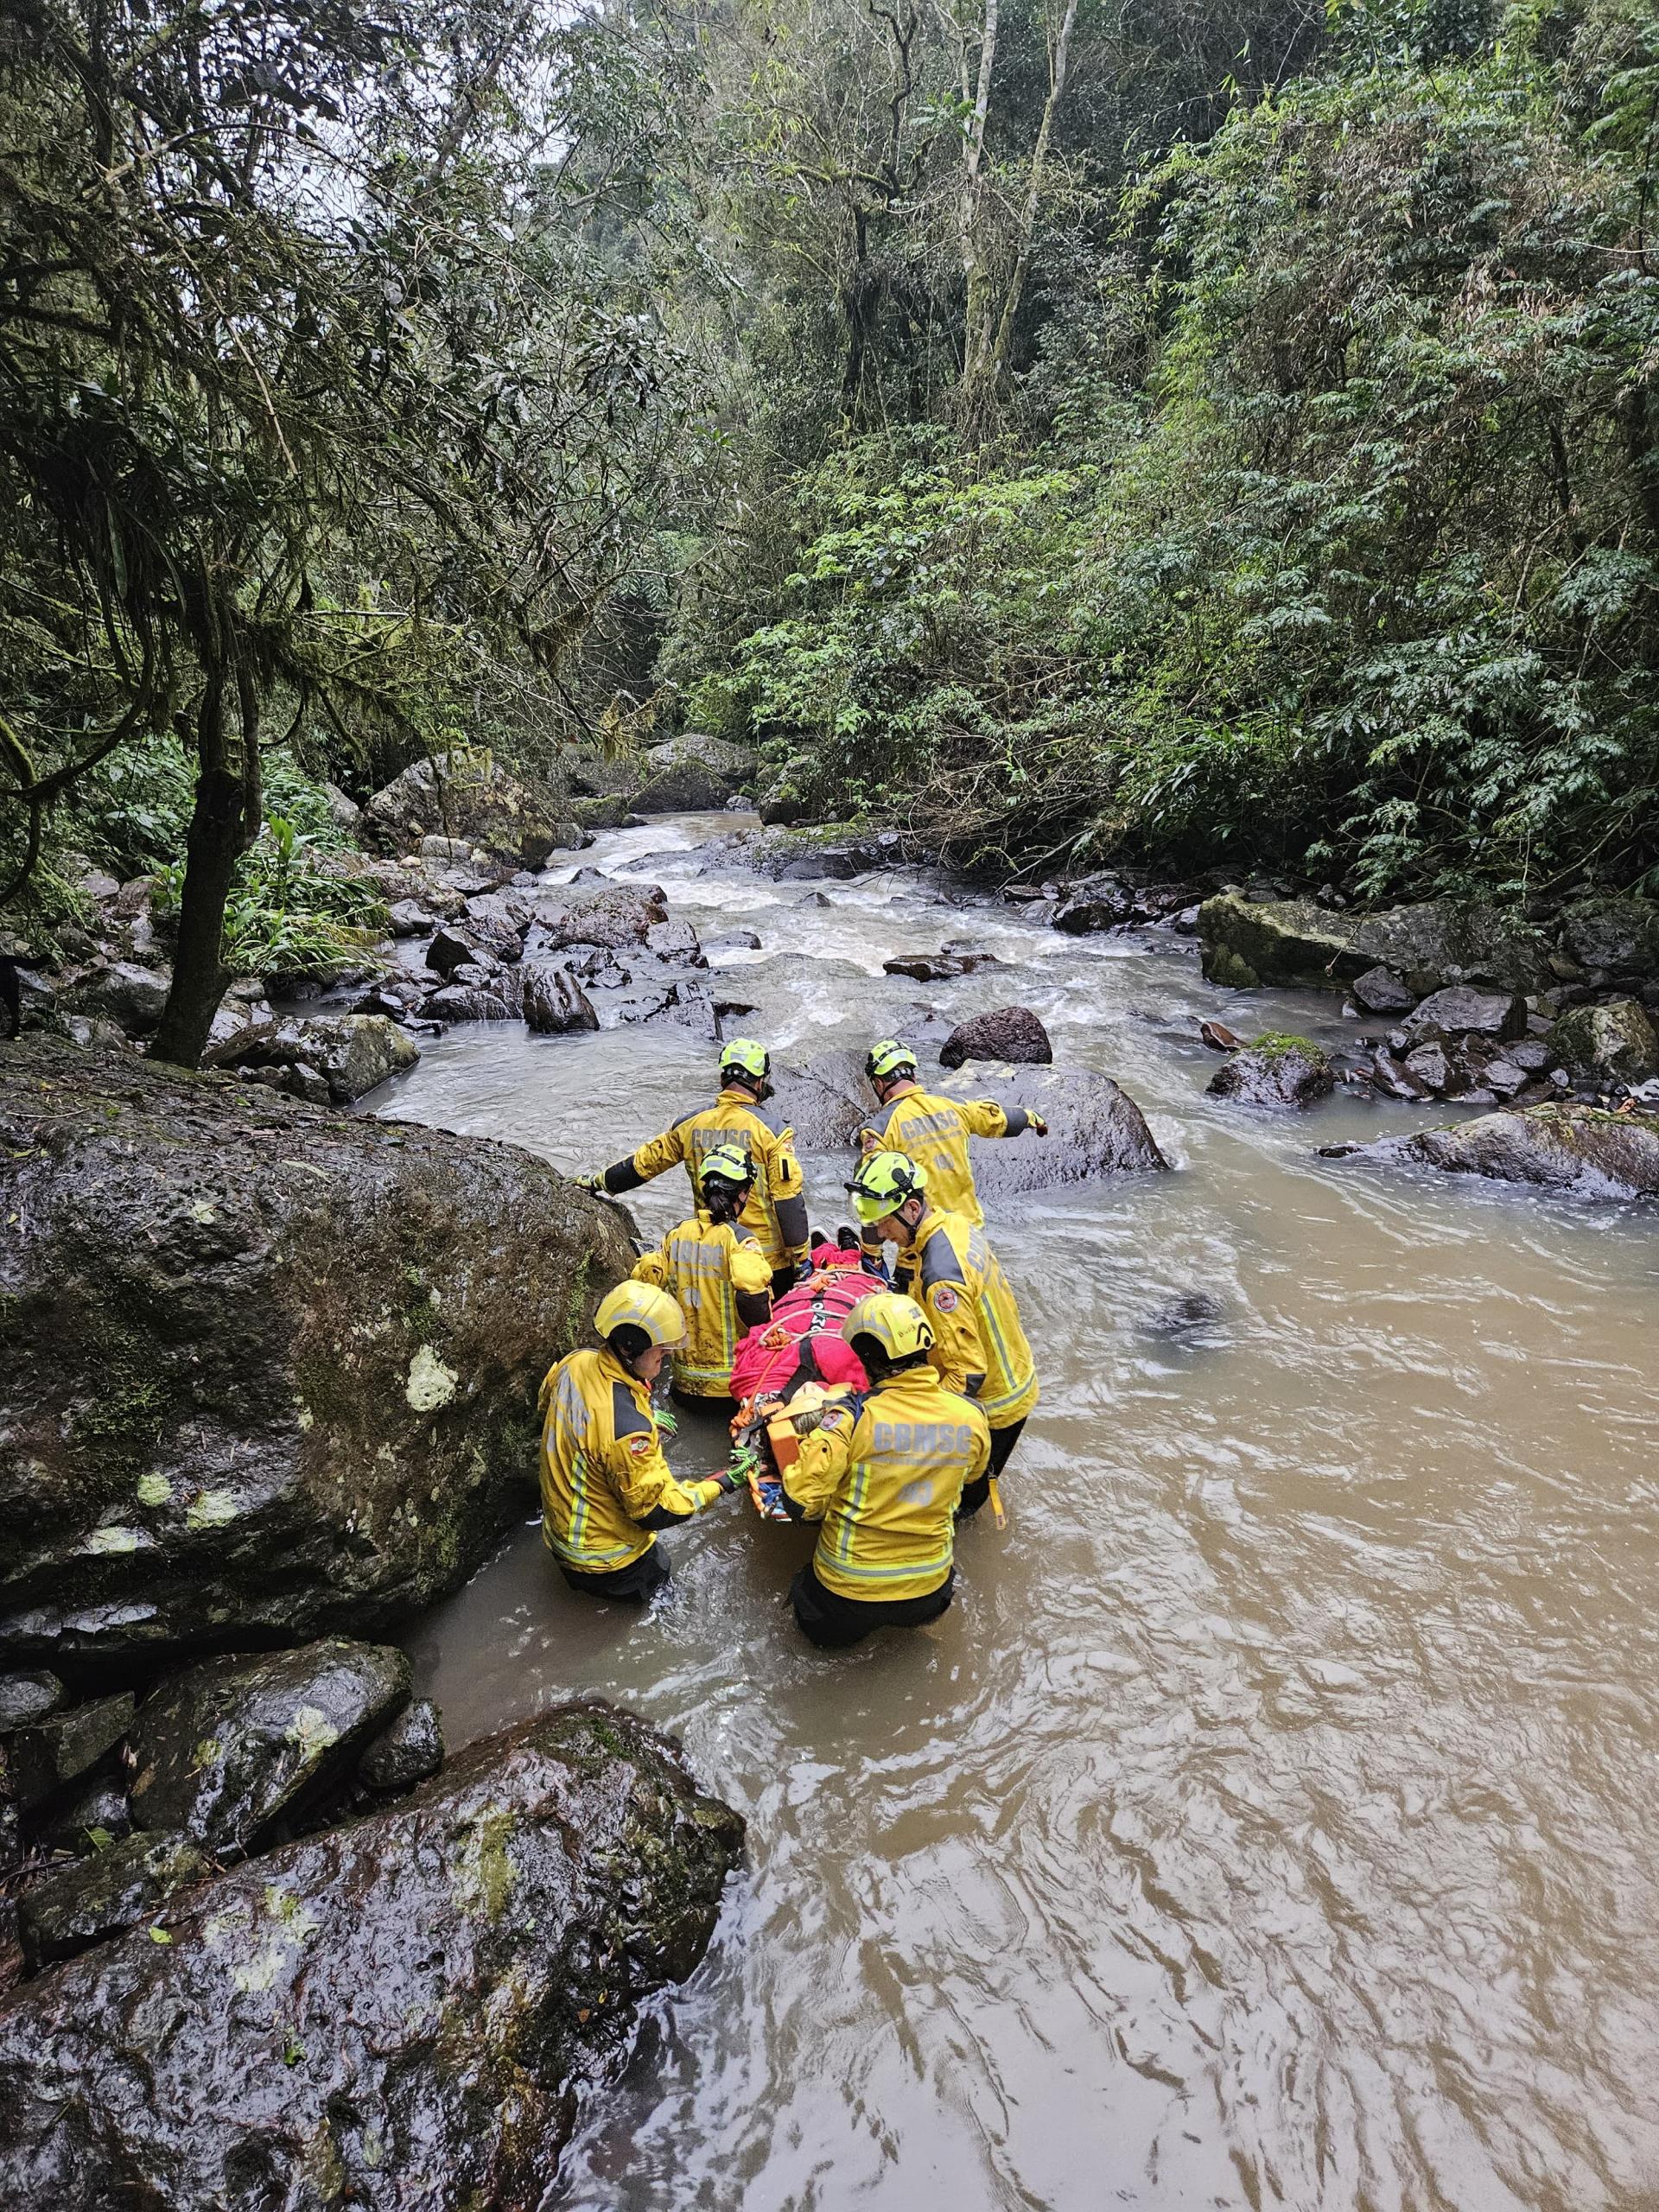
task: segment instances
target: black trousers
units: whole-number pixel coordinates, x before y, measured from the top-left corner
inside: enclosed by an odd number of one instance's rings
[[[589,1572],[575,1569],[560,1561],[561,1570],[568,1585],[574,1589],[612,1600],[637,1604],[645,1603],[670,1578],[671,1568],[658,1544],[652,1544],[642,1555],[621,1569],[607,1572]]]
[[[1026,1425],[1025,1418],[1009,1427],[991,1431],[991,1451],[988,1466],[984,1475],[964,1485],[956,1516],[958,1521],[969,1518],[983,1506],[988,1498],[990,1480],[1001,1475]]]
[[[822,1648],[843,1648],[855,1643],[876,1629],[887,1625],[916,1626],[943,1615],[953,1600],[954,1569],[938,1590],[915,1599],[892,1600],[852,1600],[826,1588],[817,1578],[810,1561],[794,1579],[790,1593],[798,1627],[812,1643]]]

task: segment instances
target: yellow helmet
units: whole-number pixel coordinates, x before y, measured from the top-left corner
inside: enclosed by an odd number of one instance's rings
[[[841,1331],[844,1340],[855,1349],[855,1340],[861,1337],[874,1339],[891,1365],[925,1354],[935,1344],[934,1332],[925,1312],[915,1300],[900,1294],[888,1291],[873,1294],[859,1301],[847,1315]]]
[[[868,1053],[865,1066],[867,1076],[874,1081],[906,1075],[914,1077],[918,1065],[914,1052],[898,1039],[884,1039],[874,1044]]]
[[[737,1143],[721,1144],[704,1155],[697,1169],[698,1184],[705,1186],[711,1179],[741,1187],[754,1180],[756,1172],[753,1159],[744,1146]]]
[[[730,1039],[724,1046],[720,1056],[719,1068],[721,1077],[734,1073],[757,1080],[765,1080],[770,1073],[770,1055],[766,1047],[755,1040],[745,1037]]]
[[[601,1300],[594,1315],[598,1333],[608,1342],[624,1328],[639,1332],[644,1341],[624,1351],[617,1346],[621,1357],[631,1358],[651,1346],[675,1347],[684,1343],[687,1322],[677,1300],[656,1286],[630,1279],[620,1283]]]
[[[861,1162],[853,1180],[846,1185],[861,1222],[872,1225],[897,1211],[910,1197],[925,1193],[927,1182],[926,1170],[900,1152],[887,1150],[874,1154]]]

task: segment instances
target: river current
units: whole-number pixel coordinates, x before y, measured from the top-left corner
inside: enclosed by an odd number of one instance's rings
[[[451,1746],[575,1694],[625,1701],[682,1738],[699,1777],[748,1818],[748,1863],[699,1974],[662,2002],[569,2153],[548,2212],[806,2212],[1292,2207],[1292,2212],[1581,2212],[1659,2206],[1659,1222],[1652,1216],[1316,1157],[1315,1144],[1412,1125],[1413,1109],[1338,1097],[1307,1116],[1262,1114],[1207,1098],[1198,1017],[1343,1036],[1336,1001],[1206,987],[1192,944],[1163,935],[1069,939],[1016,907],[909,871],[829,884],[777,883],[707,857],[731,817],[671,817],[602,837],[578,864],[660,885],[709,946],[720,993],[759,1005],[740,1025],[789,1058],[899,1033],[918,1002],[951,1015],[1019,1001],[1043,1015],[1060,1061],[1106,1069],[1140,1102],[1177,1171],[991,1203],[988,1222],[1039,1358],[1044,1395],[1004,1484],[1008,1529],[976,1522],[958,1543],[958,1600],[939,1624],[827,1655],[803,1643],[785,1599],[811,1532],[760,1523],[739,1499],[667,1540],[675,1580],[645,1618],[567,1592],[531,1525],[410,1638],[422,1688],[440,1700]],[[499,1024],[453,1028],[376,1109],[522,1144],[573,1172],[620,1157],[709,1092],[714,1049],[683,1027],[661,1025],[560,1039]],[[971,938],[1009,965],[935,986],[883,976],[883,957]],[[815,1223],[844,1219],[844,1160],[804,1156]],[[683,1472],[723,1457],[722,1431],[688,1415],[671,1454]],[[677,1172],[632,1202],[652,1235],[685,1214]],[[1216,1319],[1170,1334],[1170,1307],[1196,1292],[1217,1301]],[[760,950],[715,950],[734,928],[759,933]]]

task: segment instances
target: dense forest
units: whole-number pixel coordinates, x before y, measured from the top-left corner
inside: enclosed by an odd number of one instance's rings
[[[245,960],[351,922],[356,886],[317,877],[308,909],[289,896],[296,847],[329,836],[324,778],[361,797],[423,751],[478,746],[533,774],[688,727],[757,746],[756,787],[793,794],[804,817],[893,821],[987,868],[1071,871],[1108,859],[1280,868],[1373,902],[1439,890],[1535,900],[1580,885],[1659,885],[1659,281],[1650,243],[1659,118],[1659,10],[1643,0],[1491,7],[1478,0],[674,0],[635,12],[410,0],[363,10],[327,0],[19,0],[0,41],[0,897],[35,931],[74,911],[64,855],[157,878],[178,913],[175,998],[156,1050],[194,1058],[228,929]]]

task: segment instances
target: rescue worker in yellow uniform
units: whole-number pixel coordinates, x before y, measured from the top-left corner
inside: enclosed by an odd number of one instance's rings
[[[983,1212],[976,1188],[967,1139],[1017,1137],[1028,1131],[1043,1139],[1049,1128],[1042,1116],[988,1100],[961,1102],[924,1090],[918,1084],[915,1052],[898,1040],[885,1039],[872,1046],[864,1066],[881,1109],[861,1134],[866,1154],[887,1150],[904,1153],[925,1170],[932,1204],[940,1210],[961,1215],[976,1226],[983,1225]]]
[[[723,1046],[719,1062],[720,1090],[715,1103],[682,1116],[670,1129],[599,1173],[576,1178],[581,1186],[615,1196],[633,1190],[677,1165],[684,1165],[692,1182],[694,1205],[700,1198],[698,1179],[702,1163],[709,1153],[736,1140],[743,1145],[755,1163],[755,1179],[741,1217],[768,1261],[779,1291],[806,1269],[810,1236],[803,1181],[791,1129],[780,1116],[766,1109],[765,1102],[771,1095],[769,1052],[753,1039],[734,1039]]]
[[[571,1587],[610,1598],[641,1602],[669,1579],[669,1567],[657,1549],[656,1531],[677,1525],[746,1484],[728,1468],[709,1479],[682,1484],[667,1465],[651,1403],[651,1390],[673,1347],[685,1340],[685,1319],[675,1300],[657,1287],[630,1280],[616,1287],[599,1303],[594,1325],[604,1341],[601,1349],[579,1349],[552,1366],[543,1382],[539,1402],[543,1419],[540,1473],[544,1539]]]
[[[740,1219],[755,1178],[753,1160],[740,1145],[727,1143],[705,1154],[697,1173],[702,1202],[693,1217],[667,1233],[659,1249],[644,1254],[632,1271],[634,1280],[656,1285],[673,1297],[685,1315],[686,1342],[672,1352],[671,1395],[730,1414],[733,1363],[737,1344],[751,1327],[766,1325],[772,1315],[772,1270],[753,1236]]]
[[[798,1457],[783,1473],[784,1501],[791,1517],[823,1522],[815,1556],[796,1578],[790,1592],[798,1626],[811,1642],[824,1648],[851,1645],[880,1625],[916,1625],[939,1617],[951,1604],[954,1582],[954,1522],[964,1484],[984,1478],[992,1442],[983,1414],[969,1400],[944,1385],[930,1360],[935,1337],[925,1313],[911,1298],[884,1291],[864,1299],[846,1316],[842,1332],[870,1376],[870,1390],[824,1408],[818,1427],[802,1438]]]
[[[1011,1289],[981,1226],[931,1205],[927,1171],[902,1154],[886,1150],[864,1159],[848,1188],[862,1227],[894,1247],[893,1286],[923,1306],[935,1338],[930,1357],[947,1388],[971,1398],[983,1413],[991,1433],[991,1459],[984,1473],[964,1486],[961,1517],[977,1512],[1000,1477],[1039,1396],[1037,1374]]]

